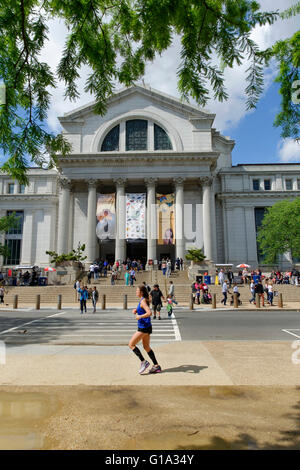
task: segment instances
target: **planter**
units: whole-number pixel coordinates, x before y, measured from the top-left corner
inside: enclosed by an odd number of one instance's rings
[[[49,283],[62,285],[69,284],[74,284],[75,280],[79,277],[83,270],[82,263],[77,261],[63,261],[63,262],[55,264],[56,272],[51,273],[51,279],[49,276]]]

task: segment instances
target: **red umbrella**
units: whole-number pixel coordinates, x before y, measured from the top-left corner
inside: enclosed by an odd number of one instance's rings
[[[236,267],[241,268],[249,268],[252,266],[245,264],[239,264],[241,265],[237,265]]]
[[[44,271],[49,272],[57,271],[56,270],[56,269],[52,267],[48,267],[44,268]]]

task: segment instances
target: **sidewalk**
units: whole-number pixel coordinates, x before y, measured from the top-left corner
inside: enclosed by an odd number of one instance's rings
[[[275,310],[291,310],[300,311],[300,302],[283,302],[283,308],[279,308],[277,304],[270,306],[265,301],[265,306],[259,309],[274,311]],[[31,303],[24,303],[20,302],[18,305],[18,309],[13,310],[13,304],[11,303],[0,304],[0,311],[10,310],[16,311],[24,309],[26,310],[31,309],[35,309],[35,301]],[[202,311],[213,310],[211,305],[203,304],[194,304],[194,312]],[[244,303],[235,310],[258,310],[254,304]],[[62,303],[62,310],[67,309],[79,309],[79,303]],[[57,303],[41,303],[40,308],[43,309],[57,309]],[[106,304],[106,310],[123,308],[123,303],[114,303]],[[224,306],[221,302],[217,302],[216,310],[233,310],[235,307],[228,305]],[[178,304],[179,308],[189,309],[189,302],[183,302]],[[130,309],[136,308],[137,302],[128,302],[127,307]],[[97,311],[101,311],[101,302],[98,302],[97,307]],[[87,307],[92,308],[91,302],[88,302]],[[165,304],[163,304],[163,309],[165,309]],[[176,305],[174,311],[176,314]]]
[[[163,373],[152,375],[138,375],[139,361],[128,347],[35,345],[21,346],[7,345],[6,365],[0,365],[0,385],[31,385],[35,386],[46,385],[71,385],[110,386],[121,385],[190,386],[275,385],[291,386],[300,385],[300,364],[293,363],[292,355],[296,353],[291,344],[295,343],[292,339],[288,341],[213,341],[177,342],[155,347],[155,353],[163,369]],[[300,358],[300,343],[298,347]]]

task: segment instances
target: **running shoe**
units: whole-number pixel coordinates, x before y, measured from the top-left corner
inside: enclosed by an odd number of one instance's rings
[[[155,316],[154,314],[153,319],[156,319],[156,315]]]
[[[148,373],[151,374],[159,373],[162,372],[161,367],[158,365],[154,365],[150,370]]]
[[[150,363],[149,362],[145,360],[146,361],[142,361],[141,364],[140,371],[139,369],[139,374],[142,374],[150,365]]]

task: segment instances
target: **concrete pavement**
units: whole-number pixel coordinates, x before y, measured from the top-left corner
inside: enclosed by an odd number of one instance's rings
[[[111,348],[105,355],[97,346],[37,346],[26,350],[21,347],[7,348],[6,364],[0,366],[0,385],[127,385],[174,385],[178,386],[229,385],[300,385],[300,340],[292,337],[286,341],[220,341],[176,342],[155,347],[155,353],[164,373],[153,375],[146,374],[142,376],[138,374],[139,362],[135,355],[126,347]],[[85,354],[88,347],[90,354]]]

